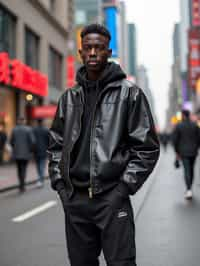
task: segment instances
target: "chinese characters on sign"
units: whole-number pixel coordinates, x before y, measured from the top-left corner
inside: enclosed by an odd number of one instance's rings
[[[196,28],[193,28],[189,30],[189,45],[188,64],[188,71],[189,69],[188,78],[190,88],[195,89],[196,87],[196,82],[200,75],[200,29]]]
[[[3,52],[1,53],[0,54],[0,82],[6,84],[6,85],[10,85],[16,88],[21,89],[34,94],[41,96],[47,96],[48,94],[48,77],[40,72],[35,70],[28,66],[24,64],[20,61],[16,59],[12,60],[10,60],[7,53]]]
[[[192,0],[192,26],[200,26],[200,0]]]

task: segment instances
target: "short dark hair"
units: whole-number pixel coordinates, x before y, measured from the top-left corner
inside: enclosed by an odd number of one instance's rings
[[[190,116],[190,111],[186,109],[183,109],[182,111],[182,115],[187,118],[191,117]]]
[[[110,33],[106,27],[100,24],[94,23],[95,24],[90,24],[84,27],[82,31],[81,32],[81,36],[82,40],[87,34],[93,33],[97,33],[104,36],[108,38],[109,42],[111,40],[111,36]]]

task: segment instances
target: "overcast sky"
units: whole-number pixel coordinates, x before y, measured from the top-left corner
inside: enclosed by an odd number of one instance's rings
[[[123,0],[126,2],[127,12],[127,20],[136,24],[137,34],[138,63],[146,66],[148,70],[148,74],[150,83],[150,87],[154,96],[156,112],[159,122],[161,128],[163,128],[165,120],[165,114],[168,104],[168,94],[169,84],[171,80],[171,67],[173,59],[172,54],[173,53],[172,46],[172,36],[175,23],[180,21],[180,0]]]

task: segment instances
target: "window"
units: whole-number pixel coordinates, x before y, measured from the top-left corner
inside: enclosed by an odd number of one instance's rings
[[[39,37],[29,29],[27,27],[25,30],[25,63],[31,67],[35,69],[38,69],[39,67]]]
[[[16,55],[16,18],[0,6],[0,52],[6,52],[8,53],[10,58],[14,58]]]
[[[49,68],[48,73],[49,71],[49,82],[50,86],[55,88],[59,90],[63,89],[62,88],[62,57],[56,50],[51,47],[50,46],[49,53]]]

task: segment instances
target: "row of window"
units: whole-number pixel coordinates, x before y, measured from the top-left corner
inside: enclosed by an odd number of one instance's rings
[[[5,51],[8,53],[10,58],[16,58],[16,18],[7,11],[0,6],[0,52]],[[27,27],[25,27],[25,64],[26,64],[35,69],[39,69],[39,58],[40,38],[32,31]],[[62,55],[55,50],[55,49],[50,46],[49,48],[48,63],[48,67],[49,85],[57,89],[61,89],[62,85],[61,86],[62,76]]]

